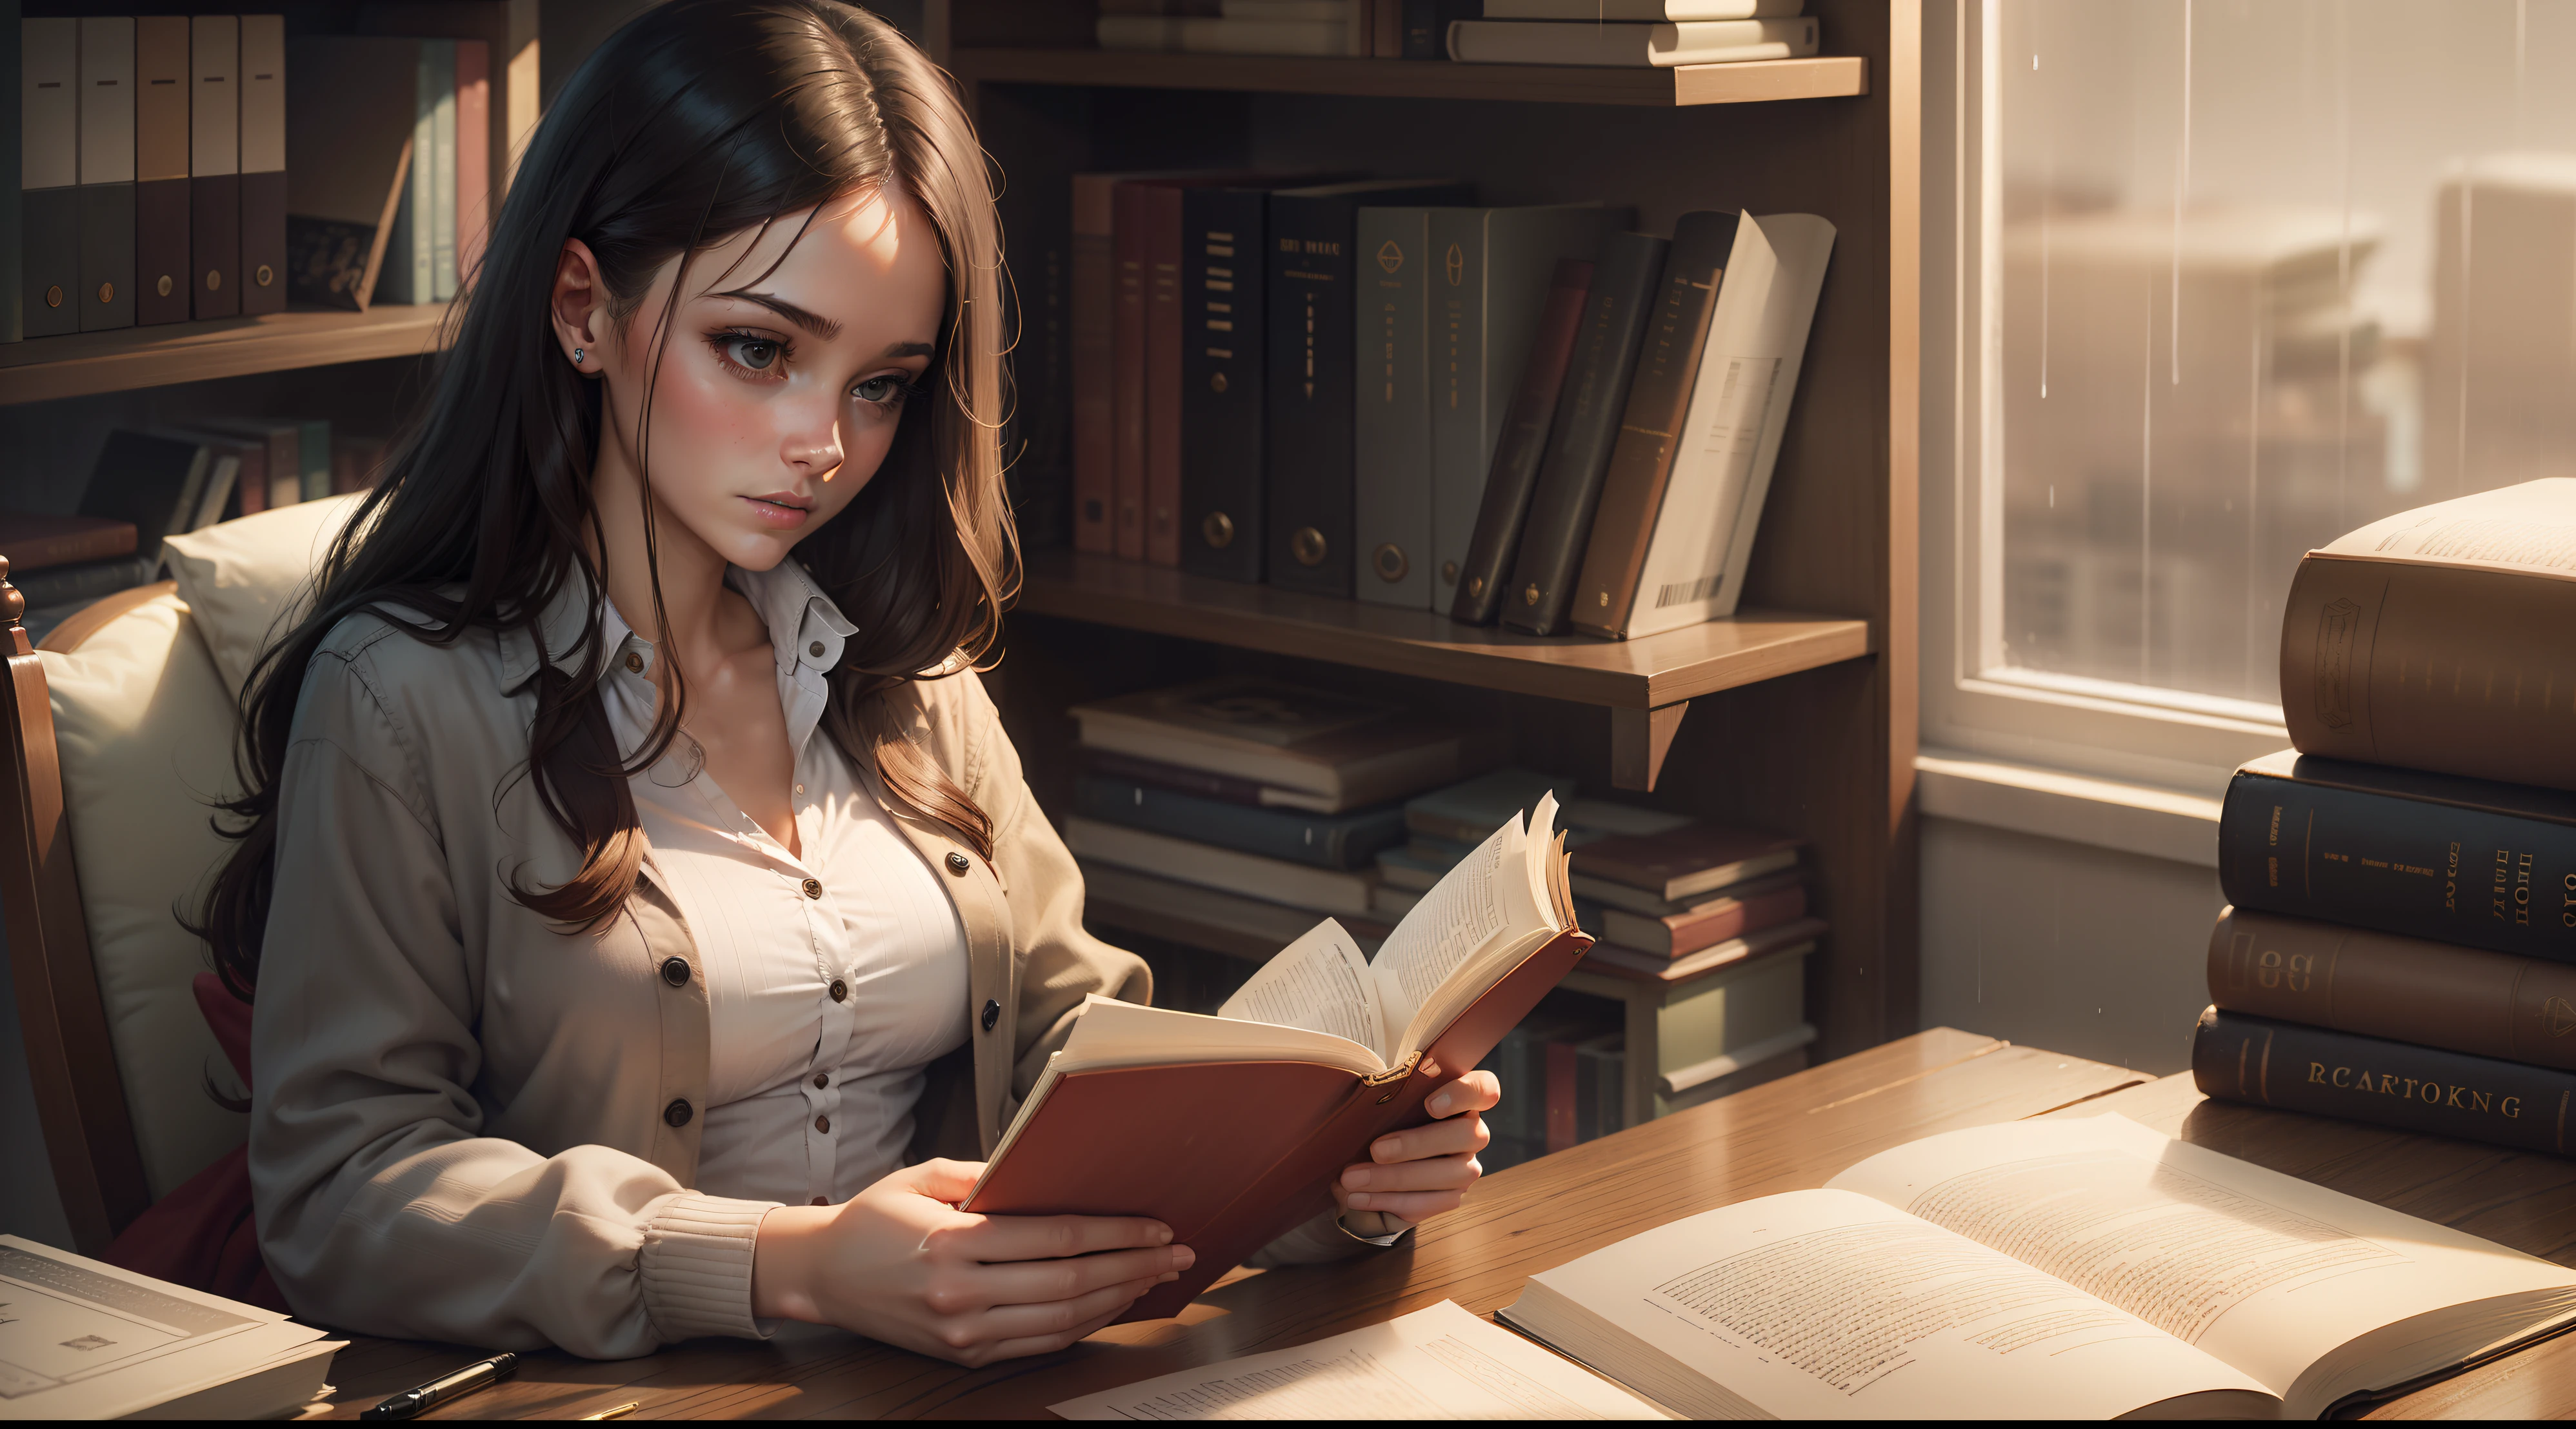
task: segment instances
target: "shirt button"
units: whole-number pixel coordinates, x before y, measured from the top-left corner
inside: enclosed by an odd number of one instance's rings
[[[829,1078],[827,1073],[817,1072],[813,1078],[813,1085],[818,1089],[826,1089],[829,1084]]]
[[[682,958],[675,956],[668,959],[661,965],[660,972],[662,979],[669,985],[675,988],[686,986],[691,978],[691,966]]]
[[[987,1032],[992,1031],[997,1024],[1001,1010],[997,1001],[987,999],[981,1013],[981,1026]]]
[[[624,663],[627,670],[633,673],[642,673],[645,667],[645,660],[639,652],[630,651],[625,655]]]
[[[962,876],[968,872],[971,867],[970,860],[961,852],[952,851],[946,855],[946,864],[952,875]]]
[[[794,785],[794,793],[799,796],[805,795],[805,784],[799,783]]]
[[[682,1098],[671,1101],[665,1109],[663,1116],[666,1124],[674,1128],[685,1127],[693,1118],[693,1110],[688,1101]]]
[[[803,880],[801,887],[804,895],[810,899],[819,900],[822,895],[823,889],[822,885],[818,879],[809,877]]]
[[[818,1133],[826,1134],[830,1133],[830,1122],[828,1116],[818,1116],[815,1121],[815,1126]]]
[[[837,1003],[845,1001],[848,995],[848,987],[844,980],[836,979],[830,984],[829,993],[831,999]]]
[[[809,654],[818,659],[823,657],[826,648],[823,642],[816,641],[809,644]]]

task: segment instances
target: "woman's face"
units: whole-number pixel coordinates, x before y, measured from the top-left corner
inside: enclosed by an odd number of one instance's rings
[[[575,321],[567,310],[568,286],[601,295],[592,255],[578,240],[567,244],[556,294],[557,335],[607,386],[602,461],[638,471],[636,419],[650,387],[649,457],[657,519],[682,526],[724,561],[749,570],[767,570],[847,505],[881,465],[916,383],[925,375],[944,311],[946,278],[937,234],[919,205],[890,186],[830,203],[733,236],[691,260],[685,276],[671,259],[622,325],[596,302]],[[677,283],[681,289],[657,375],[653,371],[654,328]]]

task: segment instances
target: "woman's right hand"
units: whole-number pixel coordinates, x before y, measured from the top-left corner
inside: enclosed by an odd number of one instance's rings
[[[976,1163],[934,1160],[895,1172],[838,1207],[776,1207],[762,1221],[755,1244],[752,1286],[753,1315],[830,1324],[894,1345],[973,1367],[996,1360],[1060,1350],[1112,1322],[1140,1296],[1195,1264],[1191,1248],[1171,1244],[1172,1230],[1151,1219],[1083,1216],[985,1216],[956,1210],[983,1168]]]

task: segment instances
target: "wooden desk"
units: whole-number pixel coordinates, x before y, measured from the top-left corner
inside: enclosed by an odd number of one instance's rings
[[[1656,1224],[1749,1197],[1818,1186],[1856,1160],[1924,1135],[2004,1120],[2115,1109],[2161,1131],[2566,1263],[2576,1263],[2576,1163],[2201,1101],[2185,1075],[2154,1081],[2141,1073],[1938,1028],[1494,1175],[1480,1184],[1463,1210],[1423,1226],[1414,1248],[1330,1266],[1247,1274],[1216,1286],[1177,1320],[1115,1327],[1062,1354],[967,1371],[835,1331],[796,1326],[766,1344],[699,1341],[645,1359],[597,1364],[552,1354],[530,1356],[512,1382],[462,1400],[432,1418],[569,1417],[640,1399],[635,1417],[1046,1417],[1046,1404],[1197,1365],[1307,1341],[1451,1299],[1483,1315],[1516,1298],[1526,1277]],[[2576,1415],[2576,1338],[2571,1336],[2379,1408],[2377,1417]],[[454,1366],[467,1356],[451,1348],[360,1339],[335,1364],[337,1418]]]

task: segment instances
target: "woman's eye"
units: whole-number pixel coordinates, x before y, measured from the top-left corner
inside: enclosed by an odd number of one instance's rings
[[[881,405],[888,405],[899,401],[909,392],[909,382],[898,376],[880,376],[865,380],[854,388],[854,394],[864,401]]]
[[[751,371],[764,372],[772,369],[781,357],[781,345],[773,340],[748,337],[732,337],[724,340],[723,346],[726,356],[739,365]]]

